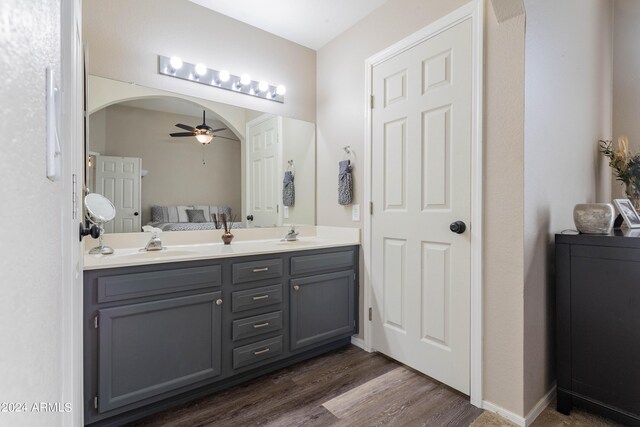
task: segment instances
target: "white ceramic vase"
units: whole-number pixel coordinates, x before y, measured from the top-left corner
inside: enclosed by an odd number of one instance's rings
[[[576,229],[580,232],[586,234],[609,234],[612,230],[615,218],[615,210],[612,204],[606,203],[591,203],[589,204],[578,204],[574,207],[573,216]]]

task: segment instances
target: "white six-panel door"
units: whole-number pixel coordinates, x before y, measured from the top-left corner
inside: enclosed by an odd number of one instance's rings
[[[279,222],[279,209],[281,170],[279,158],[279,137],[278,133],[279,117],[273,117],[248,127],[247,138],[247,165],[248,199],[247,214],[253,216],[253,220],[248,222],[248,226],[259,227],[268,227],[277,226]]]
[[[117,232],[141,232],[141,158],[135,158],[108,156],[96,156],[96,193],[103,195],[113,203],[116,209],[116,215],[113,221],[108,222],[104,227],[106,233]]]
[[[463,220],[469,227],[471,196],[472,65],[472,21],[468,19],[374,67],[372,79],[374,106],[372,113],[372,192],[373,212],[371,223],[372,347],[468,395],[470,384],[470,233],[457,234],[450,231],[450,223]]]

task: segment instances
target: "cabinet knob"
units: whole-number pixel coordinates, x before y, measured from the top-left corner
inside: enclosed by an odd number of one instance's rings
[[[294,285],[293,288],[296,292],[297,291],[299,290],[299,285]]]
[[[221,305],[223,301],[221,300],[223,299],[217,299],[216,301],[216,305]]]

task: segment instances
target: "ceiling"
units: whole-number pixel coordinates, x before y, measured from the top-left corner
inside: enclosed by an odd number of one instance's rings
[[[375,9],[384,4],[388,0],[189,0],[195,3],[245,23],[312,49],[317,50],[366,16]]]

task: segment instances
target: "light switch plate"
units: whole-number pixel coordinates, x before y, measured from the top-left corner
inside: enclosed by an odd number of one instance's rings
[[[285,219],[288,219],[289,217],[289,208],[288,206],[284,206],[283,209],[283,215]]]
[[[352,207],[352,221],[360,221],[360,205],[358,204],[353,204]]]

